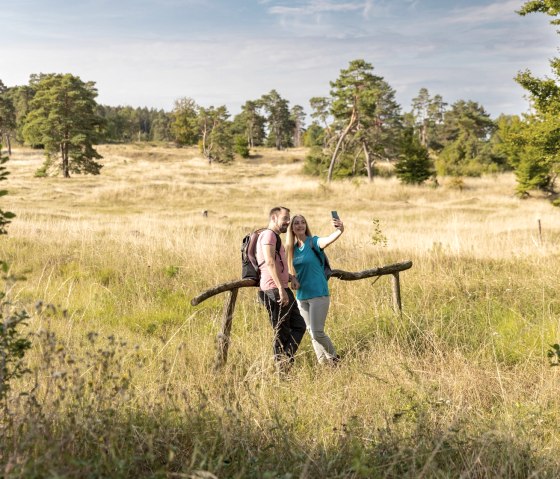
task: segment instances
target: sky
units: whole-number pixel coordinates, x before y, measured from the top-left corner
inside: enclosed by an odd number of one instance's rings
[[[403,112],[411,110],[411,101],[422,87],[427,88],[432,96],[439,93],[449,105],[458,100],[476,100],[493,118],[501,114],[519,114],[529,109],[524,90],[513,79],[519,71],[529,69],[537,76],[550,75],[549,60],[558,54],[560,37],[546,15],[536,13],[521,18],[515,11],[523,5],[524,0],[0,0],[2,31],[0,42],[0,79],[8,86],[27,84],[32,73],[71,73],[96,84],[101,104],[142,106],[172,110],[175,100],[188,96],[204,107],[226,105],[231,114],[237,114],[246,100],[254,100],[274,89],[293,106],[299,104],[310,114],[309,98],[329,95],[330,85],[351,60],[362,59],[373,65],[375,74],[383,77],[395,91]]]

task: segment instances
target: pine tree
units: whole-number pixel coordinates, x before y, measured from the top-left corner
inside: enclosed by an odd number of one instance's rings
[[[12,101],[8,94],[8,89],[0,79],[0,142],[5,139],[8,150],[8,155],[11,155],[11,136],[14,134],[16,126],[16,120],[15,109]]]
[[[266,134],[265,131],[266,118],[259,113],[259,101],[247,101],[242,107],[241,112],[234,117],[232,124],[232,133],[236,135],[240,135],[245,138],[249,148],[263,145]]]
[[[293,135],[292,142],[293,146],[298,147],[302,146],[302,140],[304,129],[304,124],[306,115],[302,106],[296,105],[290,109],[290,114],[291,122],[293,126]]]
[[[492,164],[491,148],[488,139],[497,126],[482,106],[475,102],[460,100],[453,104],[449,110],[444,113],[444,122],[441,126],[441,142],[444,146],[436,161],[436,168],[439,175],[464,176],[479,176],[485,172],[495,171],[498,167]]]
[[[422,184],[434,174],[433,163],[426,147],[422,145],[420,140],[414,135],[412,129],[409,129],[405,132],[402,144],[402,151],[399,159],[395,166],[396,175],[402,183],[409,184]]]
[[[246,138],[242,135],[234,135],[234,151],[243,158],[250,158],[250,152],[249,145]]]
[[[268,135],[267,142],[268,146],[273,146],[278,150],[282,150],[292,145],[292,134],[294,128],[290,113],[288,100],[282,98],[276,90],[272,90],[267,94],[263,95],[259,101],[260,106],[267,112]]]
[[[176,101],[174,109],[172,113],[171,132],[175,142],[178,145],[193,145],[197,143],[199,138],[198,115],[199,107],[192,98],[185,97]]]
[[[422,145],[429,148],[438,149],[438,144],[436,139],[438,129],[443,122],[444,115],[447,104],[445,103],[440,95],[430,96],[429,91],[424,87],[419,90],[418,96],[412,99],[412,110],[411,112],[415,129]]]
[[[362,59],[351,61],[348,68],[341,70],[339,77],[331,85],[331,101],[318,98],[312,99],[316,110],[315,117],[322,116],[325,106],[329,105],[329,113],[334,119],[333,126],[328,130],[337,140],[331,142],[333,148],[326,181],[333,179],[335,165],[342,156],[347,157],[348,153],[356,160],[362,156],[369,180],[373,179],[374,162],[378,159],[388,159],[395,156],[394,146],[402,127],[402,120],[399,106],[395,100],[395,92],[383,78],[373,74],[373,66]],[[356,171],[356,161],[350,170]]]
[[[97,105],[95,100],[97,93],[93,82],[84,82],[78,77],[68,74],[46,74],[31,80],[36,92],[30,104],[31,110],[26,118],[23,132],[26,142],[33,146],[42,146],[45,151],[46,159],[41,172],[45,175],[51,167],[59,169],[65,178],[69,178],[71,173],[81,173],[98,174],[103,166],[95,160],[103,158],[92,146],[98,142],[104,121],[96,112]]]

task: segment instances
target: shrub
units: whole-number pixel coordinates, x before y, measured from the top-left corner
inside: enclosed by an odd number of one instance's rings
[[[410,132],[406,137],[403,143],[403,149],[399,160],[395,166],[396,175],[402,183],[409,184],[422,184],[434,174],[433,164],[428,152],[427,148],[421,145],[417,138]]]
[[[6,297],[6,293],[2,291],[0,294],[0,396],[0,402],[4,401],[10,389],[10,381],[20,377],[28,371],[24,364],[23,359],[26,352],[31,346],[31,342],[22,334],[19,328],[29,317],[25,310],[15,310],[12,306],[10,302]],[[5,274],[8,269],[7,263],[1,262],[2,270]]]
[[[250,154],[249,145],[247,140],[244,136],[238,135],[236,137],[235,135],[234,146],[234,151],[243,158],[249,158]]]
[[[304,173],[316,176],[325,176],[327,172],[329,163],[329,159],[321,147],[312,147],[309,153],[305,158],[304,167],[303,169]]]
[[[29,317],[25,311],[18,311],[14,309],[8,299],[6,291],[0,291],[0,401],[4,401],[10,388],[10,381],[23,375],[27,371],[22,361],[26,351],[31,345],[30,341],[26,338],[22,336],[18,328]],[[0,234],[7,234],[6,227],[15,215],[7,211],[0,210]],[[7,180],[8,172],[4,165],[8,161],[8,157],[0,155],[0,181]],[[4,274],[8,274],[8,265],[5,261],[0,261],[0,267]],[[0,190],[0,196],[6,195],[8,191]],[[13,279],[9,275],[6,280]]]

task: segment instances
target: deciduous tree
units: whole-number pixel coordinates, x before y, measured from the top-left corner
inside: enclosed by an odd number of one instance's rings
[[[171,131],[174,140],[177,145],[193,145],[197,143],[199,139],[199,132],[198,115],[199,107],[192,98],[186,97],[176,100],[173,112],[172,111]]]
[[[524,121],[517,115],[507,115],[501,114],[495,121],[496,127],[490,139],[490,147],[494,162],[500,166],[504,170],[516,168],[520,161],[523,150],[523,145],[521,140],[525,125]]]
[[[560,123],[557,112],[541,112],[525,115],[522,128],[513,135],[511,142],[514,148],[518,148],[518,155],[511,158],[517,181],[516,192],[523,197],[528,196],[532,190],[540,190],[551,194],[555,193],[555,184],[560,168],[560,158],[558,153],[560,146]]]
[[[530,114],[525,115],[523,132],[518,136],[518,143],[524,147],[515,170],[518,183],[517,190],[521,195],[527,195],[531,189],[540,189],[554,194],[555,181],[560,171],[560,86],[558,82],[560,78],[560,58],[553,58],[550,63],[554,78],[537,78],[528,70],[521,72],[517,75],[516,80],[524,89],[528,91],[533,110]],[[554,18],[550,22],[556,25],[560,24],[560,19],[556,18],[560,13],[560,0],[532,0],[526,2],[517,13],[524,15],[535,12],[542,12]]]
[[[156,141],[171,141],[171,119],[170,115],[163,110],[158,110],[153,117],[153,120],[151,124],[150,139]]]
[[[541,12],[553,17],[560,15],[560,0],[529,0],[522,6],[518,13],[523,16],[534,12]],[[556,25],[560,24],[560,19],[554,19],[550,22]]]
[[[199,114],[198,118],[200,135],[200,146],[203,154],[210,164],[214,161],[222,163],[230,163],[233,159],[233,137],[231,133],[230,124],[228,120],[229,114],[225,106],[221,106],[217,108],[212,106],[208,108],[199,107]]]

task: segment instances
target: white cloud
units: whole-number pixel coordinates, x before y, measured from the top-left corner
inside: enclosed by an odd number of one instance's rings
[[[322,14],[350,12],[361,12],[364,17],[367,17],[373,6],[373,0],[367,0],[363,2],[340,2],[324,0],[310,0],[298,6],[290,6],[280,5],[272,6],[267,10],[270,14],[282,16],[316,16]]]
[[[367,30],[367,23],[374,10],[374,0],[340,2],[325,0],[307,0],[296,5],[289,6],[276,3],[268,8],[267,12],[272,16],[278,19],[279,26],[285,31],[293,35],[301,37],[320,37],[341,39],[357,37],[362,37]]]
[[[373,10],[374,5],[374,1],[372,0],[367,0],[364,5],[363,12],[363,16],[365,19],[369,19],[370,15]]]
[[[520,8],[522,2],[519,0],[501,0],[487,5],[475,6],[456,10],[443,19],[446,23],[453,24],[471,24],[478,25],[482,23],[501,22],[511,21],[512,17],[518,16],[515,12]]]
[[[70,72],[97,83],[100,102],[113,105],[124,104],[171,109],[176,98],[188,95],[204,106],[226,104],[234,115],[246,100],[257,98],[274,88],[292,104],[300,104],[307,110],[309,97],[329,94],[329,84],[352,59],[362,58],[374,65],[376,73],[384,77],[397,92],[397,98],[405,110],[409,109],[411,100],[423,86],[451,103],[459,98],[479,101],[491,114],[520,112],[527,108],[522,89],[512,80],[518,71],[529,67],[537,76],[549,71],[548,58],[555,54],[558,37],[543,16],[520,18],[514,12],[521,0],[488,1],[485,6],[471,7],[449,13],[449,8],[425,9],[426,4],[417,0],[306,0],[298,2],[286,0],[258,0],[268,14],[255,23],[255,28],[228,29],[228,23],[202,25],[198,34],[192,26],[182,24],[174,30],[149,30],[124,31],[101,30],[100,18],[88,19],[91,35],[67,33],[73,41],[55,36],[58,29],[47,28],[51,19],[43,16],[28,23],[22,16],[0,43],[1,78],[7,86],[27,83],[29,74],[43,72]],[[277,28],[276,21],[285,26],[284,31]],[[193,0],[165,0],[171,2],[189,2]],[[107,10],[106,15],[118,14]]]
[[[6,74],[1,79],[9,86],[26,83],[30,73],[47,72],[71,72],[86,80],[96,81],[101,103],[114,105],[123,104],[171,109],[176,98],[190,96],[203,106],[226,104],[233,115],[247,99],[255,99],[274,88],[293,105],[300,104],[308,111],[310,97],[327,95],[330,88],[329,82],[335,80],[351,59],[363,58],[373,64],[376,73],[384,77],[395,90],[404,110],[409,110],[411,98],[416,95],[420,87],[426,87],[433,93],[439,93],[450,103],[460,98],[478,101],[495,116],[507,106],[507,113],[520,112],[524,107],[523,93],[512,80],[520,65],[538,70],[537,65],[500,54],[499,62],[489,51],[483,56],[464,60],[462,66],[451,65],[452,57],[430,56],[439,47],[427,41],[413,49],[406,47],[409,39],[395,37],[390,40],[391,47],[374,41],[365,44],[360,40],[339,41],[321,38],[311,39],[261,38],[257,43],[251,37],[233,38],[216,37],[210,41],[143,41],[114,43],[108,40],[88,45],[25,47],[0,49]]]

